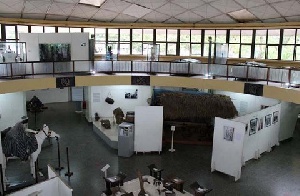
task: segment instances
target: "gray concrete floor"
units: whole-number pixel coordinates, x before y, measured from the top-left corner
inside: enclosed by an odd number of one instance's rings
[[[48,109],[38,114],[37,115],[37,127],[41,127],[45,122],[50,128],[50,129],[61,135],[60,143],[62,160],[62,164],[65,168],[61,172],[61,178],[73,188],[73,195],[77,196],[86,195],[96,196],[101,194],[105,187],[103,178],[103,174],[100,169],[107,164],[112,165],[107,174],[114,175],[121,171],[127,174],[127,181],[136,178],[136,170],[138,169],[144,174],[149,174],[147,166],[154,162],[159,167],[164,169],[162,176],[175,175],[185,180],[185,190],[192,192],[188,185],[197,180],[202,185],[214,190],[208,195],[227,196],[240,195],[251,196],[256,195],[293,196],[300,195],[300,124],[297,125],[293,140],[282,143],[279,147],[275,147],[273,151],[269,153],[264,153],[259,160],[250,160],[242,170],[241,180],[234,182],[234,178],[218,172],[210,173],[210,167],[212,150],[212,146],[205,146],[183,145],[175,144],[176,152],[172,153],[168,152],[169,144],[164,145],[162,155],[154,154],[134,155],[129,158],[121,158],[117,156],[117,151],[111,149],[104,143],[98,137],[92,130],[92,125],[87,122],[82,114],[75,113],[75,104],[71,103],[57,103],[53,104],[48,104]],[[18,160],[13,160],[8,163],[7,175],[12,184],[15,182],[20,182],[30,178],[29,171],[29,163],[25,163]],[[54,139],[51,147],[46,140],[43,149],[39,157],[39,165],[45,174],[47,164],[51,164],[54,168],[58,166],[57,155],[57,145]],[[69,147],[70,161],[70,168],[74,175],[69,179],[64,176],[66,171],[66,147]],[[29,128],[34,128],[34,114],[27,114],[30,118],[29,124]]]

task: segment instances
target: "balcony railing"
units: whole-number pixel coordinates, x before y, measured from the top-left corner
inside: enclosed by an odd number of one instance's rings
[[[79,75],[85,74],[100,73],[114,74],[117,73],[136,73],[159,74],[165,74],[185,76],[207,76],[211,78],[215,78],[219,77],[227,79],[233,78],[248,81],[266,81],[267,85],[269,82],[282,83],[288,83],[289,85],[296,86],[300,84],[300,69],[289,67],[281,68],[269,66],[257,66],[224,64],[207,64],[183,62],[170,62],[130,61],[109,61],[101,60],[97,61],[75,60],[77,61],[59,62],[24,62],[0,63],[0,78],[6,78],[10,79],[19,78],[26,78],[27,76],[44,75],[50,75],[54,76],[66,74]]]

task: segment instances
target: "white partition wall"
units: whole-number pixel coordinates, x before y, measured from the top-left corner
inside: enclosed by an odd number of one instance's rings
[[[41,101],[41,102],[45,104],[48,103],[67,102],[70,100],[69,95],[69,88],[65,88],[61,89],[57,88],[52,88],[54,89],[47,89],[37,90],[27,91],[26,94],[26,100],[29,101],[31,100],[34,95],[38,97]]]
[[[14,93],[0,94],[0,131],[2,131],[7,128],[10,127],[14,126],[17,122],[21,121],[21,117],[26,115],[26,97],[24,92],[16,92],[18,93]]]
[[[27,61],[38,61],[40,60],[39,51],[39,44],[52,43],[67,43],[71,44],[71,60],[88,60],[89,58],[89,45],[88,47],[89,41],[89,34],[87,33],[20,33],[20,37],[19,41],[22,42],[26,42],[27,57]]]
[[[296,104],[288,102],[282,102],[281,105],[281,112],[280,117],[281,121],[280,126],[280,130],[284,130],[285,131],[280,131],[279,136],[279,141],[285,140],[290,138],[293,137],[293,133],[295,129],[296,124],[300,110],[300,106]]]
[[[238,180],[240,178],[241,174],[242,161],[243,145],[246,125],[240,122],[236,122],[229,120],[216,117],[215,120],[214,136],[213,141],[213,149],[211,165],[211,170],[214,171],[216,170],[235,177],[235,180]]]
[[[163,121],[163,107],[161,106],[137,106],[135,109],[135,120],[134,151],[139,152],[145,152],[156,151],[161,152],[162,148],[162,143]]]

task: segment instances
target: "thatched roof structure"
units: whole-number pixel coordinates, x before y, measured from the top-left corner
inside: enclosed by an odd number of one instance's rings
[[[190,94],[178,92],[167,92],[157,95],[156,105],[164,106],[164,120],[177,121],[183,121],[196,122],[201,119],[205,119],[214,117],[231,118],[235,117],[238,113],[236,109],[229,96],[222,95],[208,94]]]

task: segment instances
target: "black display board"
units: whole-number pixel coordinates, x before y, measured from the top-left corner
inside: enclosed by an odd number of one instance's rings
[[[150,76],[131,76],[131,85],[143,85],[150,86]]]
[[[249,83],[245,83],[244,88],[244,94],[249,94],[259,96],[263,96],[263,85],[261,84],[255,84]]]
[[[75,85],[75,77],[59,77],[57,78],[56,79],[56,88],[70,87],[74,87]]]

